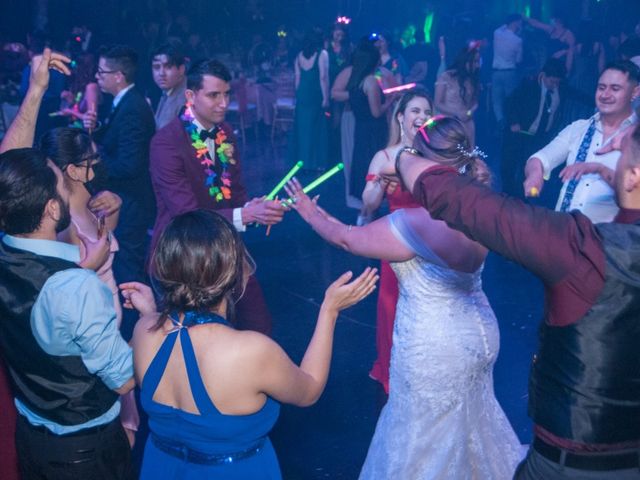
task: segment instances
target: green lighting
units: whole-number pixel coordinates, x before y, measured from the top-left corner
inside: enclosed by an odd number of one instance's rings
[[[432,11],[430,14],[429,12],[425,18],[425,20],[423,29],[424,33],[425,41],[427,44],[431,43],[431,31],[433,24],[434,14]]]
[[[415,34],[416,28],[413,24],[409,24],[401,34],[401,42],[405,48],[416,43]]]

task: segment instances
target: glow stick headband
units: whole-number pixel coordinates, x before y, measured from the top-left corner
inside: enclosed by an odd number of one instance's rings
[[[418,130],[424,139],[427,144],[430,144],[430,140],[426,131],[428,129],[430,129],[436,126],[437,122],[446,117],[443,115],[437,115],[428,119]]]

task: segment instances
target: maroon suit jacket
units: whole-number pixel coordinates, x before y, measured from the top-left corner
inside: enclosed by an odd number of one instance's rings
[[[231,177],[232,199],[218,202],[209,196],[204,168],[197,159],[195,151],[179,117],[175,119],[159,130],[151,140],[150,153],[150,170],[152,183],[157,203],[157,214],[152,239],[151,252],[153,252],[160,236],[170,221],[178,215],[197,209],[211,209],[233,222],[233,209],[242,207],[247,201],[247,193],[241,179],[240,161],[238,150],[234,152],[235,164],[230,165],[229,170]],[[255,277],[250,276],[244,295],[235,306],[236,319],[234,323],[237,329],[254,330],[268,335],[271,330],[272,321],[260,286]],[[234,135],[228,123],[221,126],[233,144],[237,145]]]
[[[233,208],[242,207],[247,201],[247,193],[241,179],[240,161],[238,149],[234,151],[235,164],[229,167],[232,185],[232,199],[216,202],[208,193],[208,188],[205,184],[206,177],[203,167],[197,159],[195,151],[179,117],[177,117],[157,132],[151,140],[150,153],[150,173],[157,204],[157,215],[153,232],[151,251],[153,252],[159,237],[172,218],[183,213],[197,209],[213,209],[232,223]],[[229,125],[224,123],[222,127],[233,144],[236,145],[235,137]]]

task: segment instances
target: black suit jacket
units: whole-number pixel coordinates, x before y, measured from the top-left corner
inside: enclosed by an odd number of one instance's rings
[[[149,173],[149,149],[150,141],[155,132],[155,122],[153,113],[145,98],[134,87],[127,92],[99,129],[94,134],[94,138],[98,144],[101,157],[109,171],[109,189],[121,196],[123,203],[120,219],[120,224],[126,223],[150,229],[155,217],[155,203]]]
[[[508,129],[512,125],[519,124],[522,130],[528,130],[538,114],[541,98],[541,87],[536,78],[525,78],[511,95],[507,98],[505,108],[505,113]],[[554,116],[553,122],[548,133],[552,134],[558,130],[565,96],[565,90],[561,87],[559,91],[560,101]]]

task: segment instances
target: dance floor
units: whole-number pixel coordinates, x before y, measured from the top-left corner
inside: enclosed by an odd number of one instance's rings
[[[316,405],[305,409],[285,406],[272,436],[285,479],[355,479],[364,460],[378,415],[386,399],[382,388],[367,376],[375,356],[375,306],[376,294],[343,313],[338,322],[331,373],[325,392]],[[359,271],[378,262],[352,256],[324,242],[294,211],[266,237],[264,228],[250,228],[243,238],[258,264],[258,274],[275,321],[274,336],[294,360],[301,360],[312,331],[325,288],[340,274],[347,270]],[[484,287],[499,321],[501,336],[501,351],[494,371],[496,395],[523,444],[530,442],[531,424],[526,413],[529,362],[536,345],[537,327],[541,314],[542,287],[538,280],[518,266],[492,253],[486,263],[483,275]],[[274,148],[266,143],[256,148],[245,148],[244,174],[251,194],[266,194],[289,167],[286,163],[286,150],[283,144]],[[344,179],[339,175],[321,186],[319,203],[345,223],[354,223],[357,212],[344,206]],[[313,179],[317,174],[303,174],[303,184]],[[485,146],[481,139],[478,144],[489,152],[491,145]]]
[[[338,320],[331,372],[326,390],[317,404],[309,408],[282,407],[280,419],[271,435],[286,480],[336,479],[355,479],[364,461],[377,418],[386,398],[381,387],[367,376],[375,357],[375,313],[376,293],[360,304],[344,312]],[[272,228],[269,236],[265,236],[265,228],[249,228],[243,238],[257,264],[257,275],[263,287],[274,321],[274,338],[296,362],[300,361],[311,336],[325,288],[344,271],[351,270],[358,274],[365,266],[378,263],[350,255],[324,242],[293,212],[289,212],[282,223]],[[501,348],[494,373],[496,395],[523,444],[530,443],[531,423],[527,416],[527,379],[530,359],[535,349],[537,329],[541,314],[542,287],[538,280],[518,266],[490,253],[483,272],[484,288],[500,322]],[[243,148],[243,174],[251,196],[265,195],[290,168],[286,160],[286,138],[281,138],[274,147],[268,139],[255,143],[252,132],[247,137],[251,144]],[[317,188],[321,195],[319,203],[331,213],[346,223],[354,223],[357,212],[344,207],[344,178],[339,175]],[[299,177],[304,184],[316,177],[318,173],[302,173]],[[490,154],[492,139],[485,142],[480,138],[478,144]],[[140,460],[143,441],[140,437],[135,456]]]

